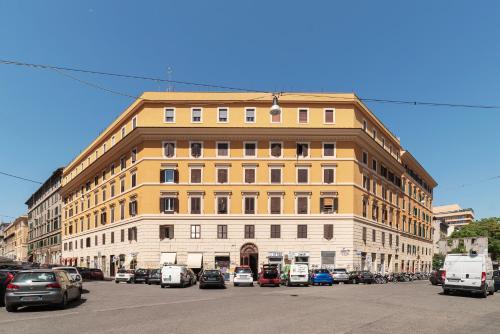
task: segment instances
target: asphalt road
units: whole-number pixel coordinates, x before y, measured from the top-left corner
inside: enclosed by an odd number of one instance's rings
[[[282,287],[278,288],[242,287],[235,288],[231,286],[224,290],[201,290],[196,287],[162,289],[158,286],[118,284],[111,282],[91,282],[83,284],[87,292],[80,303],[72,303],[66,310],[56,310],[48,308],[26,308],[14,313],[7,313],[4,308],[0,308],[0,333],[163,333],[364,333],[469,333],[500,333],[500,292],[485,299],[470,296],[442,295],[440,287],[435,287],[424,281],[380,285],[342,285],[330,287]]]

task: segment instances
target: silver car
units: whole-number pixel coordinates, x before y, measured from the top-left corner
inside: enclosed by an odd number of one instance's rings
[[[82,292],[83,288],[83,282],[82,277],[77,268],[73,267],[53,267],[52,270],[62,270],[68,273],[70,276],[75,282],[75,283],[79,288],[80,292]]]
[[[81,293],[75,281],[65,271],[57,270],[37,269],[39,270],[27,270],[18,272],[14,278],[6,288],[5,298],[6,310],[9,312],[14,312],[20,307],[24,306],[47,305],[53,305],[64,309],[70,300],[79,300],[81,297]]]
[[[337,268],[332,271],[332,276],[334,284],[341,283],[339,282],[347,283],[349,280],[349,276],[347,270],[342,268]]]

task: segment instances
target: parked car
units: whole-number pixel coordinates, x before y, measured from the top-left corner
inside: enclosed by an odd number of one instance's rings
[[[356,284],[360,283],[371,284],[374,282],[374,277],[372,273],[368,271],[353,271],[349,273],[349,280],[348,282],[352,284]]]
[[[196,285],[197,281],[197,276],[192,269],[188,268],[187,271],[188,269],[188,274],[190,281],[190,285]]]
[[[343,283],[347,283],[349,280],[349,275],[346,269],[340,268],[335,268],[332,272],[333,283],[338,283],[342,282]]]
[[[115,283],[125,282],[129,284],[134,282],[134,277],[135,273],[134,270],[131,270],[119,269],[115,277]]]
[[[264,264],[258,276],[258,283],[260,287],[267,285],[276,286],[276,287],[280,285],[281,281],[280,274],[278,268],[278,266],[274,264]]]
[[[251,268],[248,266],[239,266],[241,267],[236,267],[234,273],[233,282],[234,286],[244,285],[248,285],[253,286],[253,274]]]
[[[309,284],[308,264],[292,264],[289,269],[287,285],[290,286],[299,285],[308,286]]]
[[[94,268],[89,270],[89,278],[93,280],[104,280],[104,274],[101,269],[98,269]]]
[[[83,291],[83,287],[82,283],[83,281],[82,277],[78,271],[77,268],[73,267],[54,267],[51,269],[56,270],[62,270],[68,273],[73,280],[74,280],[80,291],[81,292]]]
[[[152,269],[154,270],[150,270],[149,275],[147,280],[147,284],[149,285],[154,284],[161,284],[161,269]]]
[[[76,268],[80,274],[83,280],[84,279],[91,279],[90,269],[89,268],[81,267],[76,267]]]
[[[5,295],[6,309],[9,312],[15,312],[18,308],[23,306],[44,305],[55,305],[61,308],[65,308],[68,302],[72,300],[78,300],[82,297],[79,287],[67,272],[60,270],[36,269],[32,270],[21,271],[15,275],[14,279],[7,286]]]
[[[430,283],[433,285],[442,285],[443,283],[444,275],[443,277],[444,270],[442,269],[438,269],[440,270],[435,270],[431,272],[429,279]]]
[[[4,269],[6,270],[0,270],[0,306],[4,306],[4,303],[5,293],[7,285],[11,282],[15,275],[12,271]]]
[[[136,269],[134,275],[134,282],[135,284],[140,283],[147,283],[148,278],[150,270],[148,269]]]
[[[493,278],[494,282],[495,292],[497,292],[500,288],[500,270],[495,270],[493,274]]]
[[[329,270],[325,269],[315,269],[311,271],[310,278],[310,283],[313,285],[321,285],[328,284],[330,287],[333,283],[333,279],[331,274]]]
[[[225,281],[224,276],[220,270],[214,269],[210,269],[212,270],[203,270],[200,276],[199,288],[202,289],[208,287],[214,287],[225,288]]]
[[[167,286],[171,287],[172,286],[178,286],[183,287],[191,285],[191,278],[189,275],[187,266],[181,265],[164,265],[161,270],[161,288],[165,288]]]
[[[448,294],[454,291],[466,291],[480,294],[486,298],[488,294],[493,295],[495,291],[495,286],[493,276],[493,268],[491,258],[485,254],[448,254],[446,256],[443,268],[445,272],[445,279],[443,283],[443,293]]]

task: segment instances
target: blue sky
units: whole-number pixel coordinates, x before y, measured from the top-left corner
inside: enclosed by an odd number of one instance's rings
[[[173,67],[172,79],[243,87],[269,91],[309,91],[354,92],[363,97],[478,104],[500,105],[500,43],[499,2],[487,1],[472,5],[471,1],[342,1],[134,1],[1,1],[0,6],[0,59],[7,59],[167,78],[167,67]],[[67,164],[130,103],[131,99],[88,87],[52,71],[0,65],[0,139],[3,145],[0,157],[0,171],[44,181],[56,167]],[[500,161],[498,131],[500,110],[470,109],[367,103],[371,109],[402,141],[439,183],[435,193],[435,204],[456,203],[474,209],[478,217],[500,216],[500,179],[481,181],[500,174]],[[17,216],[26,211],[25,201],[38,185],[0,176],[0,215]],[[166,89],[166,85],[149,82],[78,74],[79,78],[113,89],[135,95],[144,91]],[[175,90],[197,90],[193,87],[176,85]]]

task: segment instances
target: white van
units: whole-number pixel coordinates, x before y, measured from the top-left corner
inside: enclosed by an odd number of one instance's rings
[[[309,284],[309,278],[308,265],[306,264],[291,264],[290,267],[288,277],[287,285],[290,286],[297,285],[301,285],[308,286]]]
[[[485,298],[488,294],[493,295],[494,293],[493,268],[491,258],[485,254],[472,255],[456,254],[448,254],[445,259],[444,266],[444,271],[443,275],[445,278],[443,285],[443,290],[444,294],[448,294],[452,291],[467,291],[481,293]]]
[[[184,287],[187,285],[191,285],[191,281],[188,275],[188,270],[186,266],[180,265],[164,265],[161,270],[161,280],[160,284],[161,288],[165,288],[167,286],[177,286]]]

